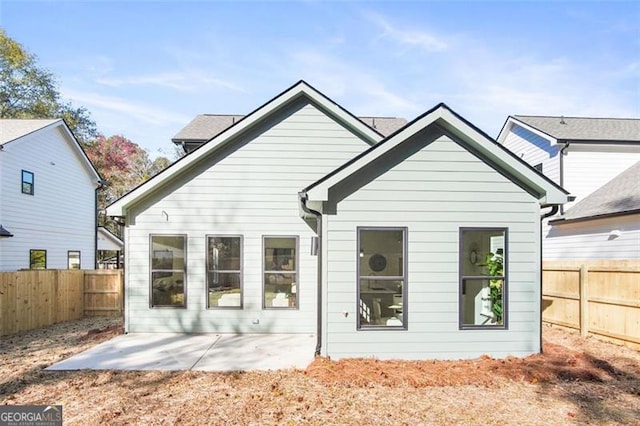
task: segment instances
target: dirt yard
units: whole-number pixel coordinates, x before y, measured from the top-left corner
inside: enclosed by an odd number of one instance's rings
[[[294,370],[243,373],[82,371],[78,372],[45,372],[44,368],[109,338],[122,331],[118,320],[93,318],[0,338],[0,404],[62,404],[65,425],[110,424],[132,424],[327,425],[437,425],[444,424],[485,425],[640,424],[640,352],[592,339],[583,340],[576,334],[552,327],[544,327],[545,353],[522,359],[495,360],[487,357],[471,361],[447,362],[383,362],[370,359],[334,361],[318,358],[306,371]]]

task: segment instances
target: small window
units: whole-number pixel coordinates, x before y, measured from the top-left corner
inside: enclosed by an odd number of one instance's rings
[[[182,235],[151,235],[151,242],[150,260],[151,266],[151,307],[186,307],[185,287],[186,269],[186,236]]]
[[[207,236],[207,272],[208,308],[242,308],[242,237],[238,236]]]
[[[299,295],[297,266],[298,266],[298,237],[263,237],[263,244],[264,249],[263,270],[264,284],[263,303],[263,308],[298,308],[298,301]]]
[[[34,195],[34,173],[24,170],[22,170],[22,182],[21,189],[23,194]]]
[[[46,250],[38,249],[31,249],[30,252],[30,260],[29,264],[30,269],[46,269],[47,265],[47,254]]]
[[[543,173],[543,163],[539,163],[539,164],[534,165],[534,167],[538,172]]]
[[[358,228],[358,251],[357,255],[358,263],[358,328],[407,328],[407,302],[406,298],[407,284],[406,228]]]
[[[80,251],[68,251],[68,269],[81,269],[81,255]]]
[[[461,228],[460,233],[460,257],[459,261],[460,275],[460,328],[506,328],[507,310],[507,228],[492,229],[480,228]]]

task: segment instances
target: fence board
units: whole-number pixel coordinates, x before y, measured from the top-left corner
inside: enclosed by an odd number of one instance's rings
[[[640,348],[640,262],[636,260],[626,260],[622,261],[599,261],[581,262],[577,261],[543,262],[543,321],[581,330],[585,334],[597,334],[617,343],[623,343],[636,348]],[[582,295],[580,289],[583,281],[583,290]]]
[[[122,315],[123,297],[123,270],[95,271],[73,270],[28,270],[30,271],[0,272],[0,336],[50,325],[55,323],[77,319],[87,316],[107,316]],[[85,302],[85,285],[89,288],[101,289],[106,292],[103,299],[91,300],[87,313]]]
[[[84,303],[84,316],[119,316],[123,314],[123,270],[94,270],[85,272]]]

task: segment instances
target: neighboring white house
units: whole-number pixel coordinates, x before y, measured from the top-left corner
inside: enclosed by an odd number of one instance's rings
[[[606,238],[611,231],[623,229],[637,229],[633,216],[607,213],[608,218],[591,224],[585,223],[577,224],[577,210],[569,215],[575,206],[640,160],[640,119],[557,117],[525,116],[516,115],[508,117],[497,139],[504,146],[570,192],[577,199],[560,209],[558,216],[551,217],[543,229],[544,242],[543,252],[545,260],[625,259],[638,258],[638,251],[620,250],[622,246],[632,246],[637,240],[632,231],[610,240]],[[567,213],[566,221],[556,220],[566,217],[562,214]]]
[[[107,215],[125,220],[125,329],[130,332],[315,333],[318,338],[317,352],[331,357],[372,356],[383,358],[469,358],[485,354],[499,356],[532,354],[540,351],[540,207],[566,203],[568,194],[442,104],[386,138],[302,80],[108,207]]]
[[[61,269],[74,268],[95,269],[96,233],[96,190],[100,185],[100,177],[64,121],[60,119],[56,120],[2,119],[0,123],[0,224],[9,234],[0,238],[0,270],[5,271],[34,268]]]
[[[546,248],[549,252],[545,254],[545,258],[569,260],[574,259],[590,260],[613,259],[629,260],[634,259],[640,260],[640,160],[566,211],[564,215],[551,221],[547,237],[549,243]]]

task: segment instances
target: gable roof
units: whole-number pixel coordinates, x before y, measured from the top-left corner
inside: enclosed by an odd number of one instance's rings
[[[0,147],[10,143],[16,142],[25,136],[52,128],[59,127],[63,133],[71,143],[71,147],[79,156],[83,164],[98,186],[102,183],[102,178],[63,119],[0,119]]]
[[[509,151],[472,124],[456,113],[445,104],[441,103],[414,120],[397,132],[362,153],[332,172],[309,186],[302,191],[302,196],[306,195],[310,201],[327,201],[330,188],[347,179],[357,171],[363,168],[368,167],[385,153],[406,142],[417,133],[426,129],[431,129],[437,136],[446,135],[457,141],[463,142],[468,149],[505,175],[537,198],[542,206],[562,204],[568,202],[568,193],[562,188]]]
[[[97,230],[97,250],[111,250],[115,251],[122,250],[124,246],[123,241],[108,229],[100,225]]]
[[[57,122],[62,121],[61,119],[0,119],[0,145],[13,141]]]
[[[630,118],[601,118],[579,117],[513,115],[509,117],[500,133],[498,140],[504,140],[503,132],[508,131],[514,123],[540,134],[544,137],[551,138],[556,142],[561,141],[603,143],[640,143],[640,119]]]
[[[135,188],[107,207],[107,215],[112,216],[125,216],[128,208],[158,188],[172,181],[178,176],[213,153],[233,142],[237,137],[254,128],[267,118],[283,108],[302,98],[307,100],[357,135],[368,144],[373,145],[379,142],[383,137],[336,103],[304,81],[301,80],[228,128],[201,146],[168,167],[154,177]]]
[[[550,223],[557,224],[570,221],[583,220],[600,217],[633,213],[640,212],[640,161],[632,166],[592,193],[566,211],[564,215],[560,218]]]
[[[221,133],[228,128],[234,125],[245,117],[244,115],[212,114],[202,114],[197,116],[176,134],[172,139],[175,144],[188,143],[203,143],[211,139]],[[405,118],[385,117],[357,117],[365,124],[384,136],[387,136],[404,126],[407,122]]]

